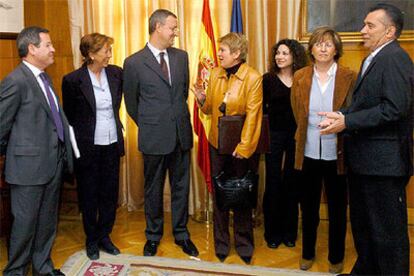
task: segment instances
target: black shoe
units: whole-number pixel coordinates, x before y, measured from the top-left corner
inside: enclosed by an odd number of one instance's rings
[[[45,275],[50,276],[65,276],[65,274],[58,269],[53,269],[52,272],[51,272]]]
[[[246,264],[250,264],[251,262],[252,257],[250,256],[240,256],[240,257]]]
[[[144,246],[143,255],[146,256],[152,256],[156,255],[158,244],[159,246],[159,242],[158,241],[154,241],[148,240],[147,241]]]
[[[221,261],[219,262],[224,262],[228,255],[216,253],[216,257]]]
[[[284,241],[283,242],[286,247],[295,247],[295,241],[292,241],[286,240]]]
[[[103,250],[105,252],[112,255],[116,255],[120,254],[120,250],[115,246],[109,238],[108,238],[101,240],[101,242],[99,244],[99,248]]]
[[[86,253],[89,259],[91,260],[95,260],[99,259],[99,249],[97,245],[98,244],[93,243],[86,246]]]
[[[279,244],[280,246],[280,242],[269,241],[271,242],[267,242],[267,247],[272,248],[270,249],[274,249],[278,248]]]
[[[175,240],[175,243],[182,248],[183,252],[191,256],[193,256],[195,257],[199,255],[199,253],[196,247],[193,242],[189,239],[185,239],[187,240]]]

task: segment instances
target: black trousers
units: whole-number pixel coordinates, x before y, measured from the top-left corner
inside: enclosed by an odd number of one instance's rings
[[[301,203],[303,233],[302,244],[302,257],[306,259],[311,259],[315,257],[315,248],[317,237],[317,230],[320,218],[319,213],[322,185],[323,182],[328,203],[329,231],[329,250],[328,259],[333,265],[343,261],[345,248],[346,224],[347,196],[347,185],[345,176],[337,174],[337,166],[336,161],[317,160],[305,157],[303,165],[301,187],[302,185],[300,205]]]
[[[75,173],[77,181],[81,212],[82,212],[83,225],[86,236],[86,245],[97,243],[101,240],[109,237],[115,221],[119,190],[119,174],[120,158],[117,143],[109,145],[94,145],[86,152],[81,153],[81,158],[75,161]]]
[[[229,155],[219,155],[217,149],[210,145],[211,171],[211,175],[214,176],[218,175],[222,171],[223,171],[230,176],[242,177],[250,170],[257,173],[257,171],[260,155],[255,154],[248,159],[237,159]],[[252,256],[254,249],[254,241],[253,230],[252,211],[251,209],[244,210],[233,210],[233,227],[236,252],[241,256]],[[229,217],[229,211],[221,211],[217,206],[213,195],[213,204],[214,212],[213,217],[215,253],[220,254],[228,255],[230,250]]]
[[[409,241],[407,224],[406,185],[409,181],[409,177],[372,176],[350,174],[350,213],[352,230],[354,242],[358,257],[356,262],[352,270],[352,275],[409,275],[410,253]]]
[[[189,172],[190,160],[190,150],[182,151],[178,144],[172,153],[165,155],[154,155],[144,154],[144,170],[145,182],[144,187],[145,197],[144,208],[145,206],[146,228],[145,232],[147,240],[160,241],[163,234],[164,215],[163,214],[163,193],[165,180],[167,169],[171,188],[171,210],[173,234],[176,240],[184,240],[190,237],[187,227],[188,217],[188,201],[190,176]]]
[[[296,241],[297,236],[298,222],[299,187],[298,188],[297,173],[294,169],[294,162],[295,148],[294,131],[275,131],[271,133],[271,152],[266,155],[266,185],[263,200],[264,226],[264,236],[266,241],[279,243],[283,241]]]

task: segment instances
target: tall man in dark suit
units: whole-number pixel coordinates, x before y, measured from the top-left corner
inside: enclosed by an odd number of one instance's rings
[[[346,136],[345,148],[350,172],[350,212],[353,236],[358,257],[351,273],[357,275],[409,275],[409,244],[407,224],[406,195],[405,188],[413,171],[413,81],[414,73],[413,64],[407,53],[401,48],[396,40],[401,33],[403,26],[403,14],[397,7],[387,4],[379,4],[371,8],[364,21],[364,26],[361,31],[365,47],[371,52],[364,62],[355,87],[351,106],[340,113],[320,113],[328,118],[321,123],[321,134],[336,133],[345,130]]]
[[[69,137],[68,123],[56,96],[50,79],[44,71],[50,65],[54,62],[54,49],[47,30],[39,27],[27,27],[17,36],[17,47],[22,63],[0,83],[0,155],[6,155],[5,168],[6,181],[10,184],[11,198],[11,209],[14,219],[11,233],[8,263],[4,270],[4,275],[27,275],[28,265],[32,262],[32,271],[34,275],[64,275],[60,270],[55,269],[50,256],[56,233],[58,214],[58,204],[63,171],[66,166],[72,172],[72,150]]]
[[[163,234],[163,191],[166,172],[168,170],[171,189],[171,204],[173,232],[176,244],[180,246],[187,255],[198,256],[198,250],[192,242],[187,228],[188,210],[190,150],[193,144],[192,130],[187,102],[189,85],[189,77],[188,56],[186,52],[172,47],[178,32],[176,15],[167,10],[159,9],[154,12],[149,19],[149,41],[143,49],[127,58],[124,63],[124,88],[126,108],[131,117],[139,127],[138,139],[139,149],[143,154],[144,158],[145,196],[145,213],[147,226],[145,230],[147,241],[144,247],[144,256],[154,256]]]

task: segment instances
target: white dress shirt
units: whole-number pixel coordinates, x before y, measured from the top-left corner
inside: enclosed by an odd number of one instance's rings
[[[147,45],[150,50],[154,56],[157,60],[160,65],[160,53],[163,52],[164,52],[164,59],[168,67],[168,71],[170,84],[171,84],[171,72],[169,62],[169,58],[168,53],[166,49],[161,51],[161,50],[158,49],[149,42],[148,41]]]
[[[28,62],[24,60],[23,61],[23,62],[30,70],[34,75],[43,93],[45,98],[49,105],[50,105],[50,103],[46,93],[46,89],[42,80],[40,77],[40,74],[44,72],[35,66]],[[54,92],[52,94],[52,95],[54,99],[57,110],[59,110],[59,107],[57,99],[52,87],[49,86],[50,91]]]
[[[362,69],[361,75],[363,75],[373,59],[379,52],[381,50],[387,45],[394,41],[395,40],[392,40],[384,44],[376,49],[365,59]]]
[[[314,73],[316,78],[322,94],[324,94],[326,90],[330,83],[331,82],[335,80],[336,73],[337,69],[337,64],[335,61],[331,66],[327,73],[328,77],[328,80],[323,84],[321,83],[319,74],[318,73],[315,67],[314,68]]]
[[[109,145],[113,143],[117,142],[117,132],[115,119],[112,104],[112,99],[109,84],[108,82],[105,68],[103,68],[100,74],[100,83],[96,78],[95,74],[88,69],[88,71],[92,84],[95,98],[96,106],[96,124],[94,138],[94,145]]]

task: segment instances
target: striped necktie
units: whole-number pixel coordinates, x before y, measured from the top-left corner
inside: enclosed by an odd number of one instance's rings
[[[51,94],[53,93],[50,89],[50,84],[47,75],[43,72],[39,75],[44,85],[47,97],[49,102],[49,106],[50,106],[53,118],[57,131],[58,136],[60,141],[64,142],[64,135],[63,124],[59,113],[58,108],[55,103],[55,97]]]
[[[160,52],[160,63],[162,72],[165,78],[170,82],[168,66],[164,58],[165,52]]]

